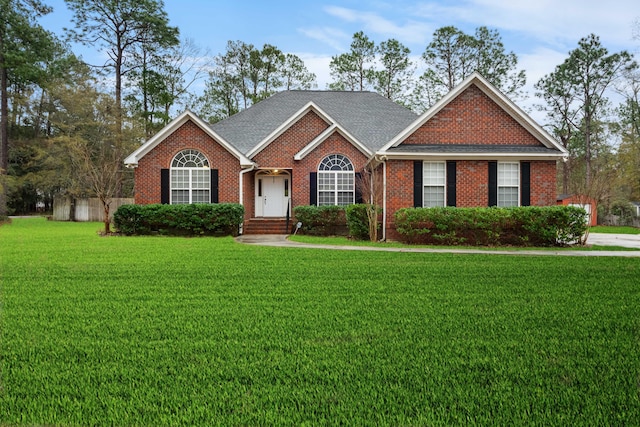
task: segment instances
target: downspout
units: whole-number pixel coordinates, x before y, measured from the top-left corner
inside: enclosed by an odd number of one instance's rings
[[[255,164],[251,164],[249,168],[241,170],[239,173],[239,204],[243,206],[244,206],[243,187],[244,178],[244,174],[245,174],[254,170],[256,165]],[[243,235],[243,228],[244,220],[240,227],[239,233]]]
[[[382,241],[386,241],[386,227],[387,219],[386,221],[387,213],[387,177],[386,164],[387,156],[383,155],[375,155],[375,160],[383,164],[383,212],[382,235]]]

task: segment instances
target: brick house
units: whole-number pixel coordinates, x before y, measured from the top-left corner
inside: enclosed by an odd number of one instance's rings
[[[254,225],[272,218],[284,233],[283,218],[288,218],[296,205],[345,205],[360,201],[356,178],[366,165],[377,167],[383,178],[384,237],[396,238],[393,215],[398,208],[417,206],[501,206],[552,205],[556,204],[556,162],[567,155],[567,151],[526,114],[477,73],[468,78],[421,116],[377,94],[369,92],[295,91],[281,92],[223,121],[209,125],[187,110],[125,159],[126,166],[135,168],[135,199],[138,204],[163,203],[234,202],[245,206],[245,233],[251,233]]]

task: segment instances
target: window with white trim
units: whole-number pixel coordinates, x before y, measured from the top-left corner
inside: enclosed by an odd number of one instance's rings
[[[446,181],[445,162],[423,162],[423,207],[445,207],[445,189]]]
[[[333,154],[324,158],[321,162],[318,169],[317,183],[318,193],[318,205],[341,205],[341,206],[353,204],[355,200],[355,175],[353,166],[350,160],[345,156],[338,154]]]
[[[508,207],[519,206],[519,195],[520,173],[519,163],[507,163],[499,162],[497,165],[497,207]]]
[[[171,204],[210,203],[211,172],[208,161],[202,153],[196,150],[187,149],[180,152],[172,159],[170,174],[171,200]]]

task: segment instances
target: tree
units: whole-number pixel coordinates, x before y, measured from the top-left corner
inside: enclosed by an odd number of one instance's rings
[[[193,101],[189,107],[195,111],[202,117],[210,123],[214,123],[224,119],[240,111],[242,95],[239,86],[238,81],[239,77],[232,73],[230,65],[225,62],[224,58],[216,58],[217,66],[215,70],[210,72],[209,79],[205,84],[205,89],[202,95]]]
[[[91,76],[86,75],[84,79],[80,79],[73,85],[62,86],[56,91],[59,107],[51,119],[58,132],[54,140],[58,145],[65,147],[69,162],[74,170],[74,182],[70,192],[77,196],[89,194],[94,195],[100,200],[104,211],[104,233],[110,233],[110,207],[112,199],[121,192],[122,178],[122,165],[124,157],[135,149],[142,136],[139,128],[128,126],[121,128],[114,98],[97,90]]]
[[[241,41],[228,41],[227,46],[227,50],[224,55],[220,55],[215,59],[216,65],[220,65],[225,69],[224,73],[220,73],[220,77],[230,77],[230,81],[224,83],[226,85],[231,84],[235,84],[241,96],[241,102],[244,109],[251,105],[250,90],[247,79],[250,74],[251,60],[251,52],[255,49],[253,45],[245,43]]]
[[[512,98],[518,97],[522,88],[526,83],[526,76],[524,70],[517,70],[517,64],[518,60],[515,52],[506,52],[500,36],[497,30],[491,30],[485,27],[478,27],[473,38],[475,64],[474,69],[500,90]]]
[[[146,55],[146,49],[141,49],[139,61],[143,67],[134,70],[127,81],[130,88],[130,94],[125,97],[125,101],[134,114],[140,118],[144,124],[146,136],[150,137],[171,120],[172,110],[177,104],[186,103],[189,89],[194,83],[207,75],[212,62],[192,40],[186,39],[179,44],[158,51],[151,55]]]
[[[369,233],[369,240],[373,242],[378,242],[378,232],[380,227],[379,216],[383,202],[383,183],[382,166],[370,161],[356,179],[356,187],[360,192],[365,203],[365,209],[367,218]]]
[[[621,143],[618,151],[619,163],[619,175],[621,178],[621,186],[627,199],[636,201],[640,199],[640,73],[636,70],[625,73],[624,79],[618,91],[624,96],[624,100],[618,109],[618,113],[620,120],[620,129]]]
[[[309,89],[315,85],[315,75],[309,72],[300,58],[292,54],[285,54],[273,45],[265,44],[261,50],[257,49],[252,45],[239,41],[228,41],[226,53],[217,55],[214,59],[215,67],[210,73],[203,96],[191,101],[191,108],[211,122],[219,121],[268,97],[281,90],[300,89]]]
[[[117,127],[122,130],[123,119],[122,102],[123,77],[142,66],[141,62],[136,59],[136,50],[142,50],[151,56],[158,50],[179,44],[178,29],[169,25],[169,21],[162,0],[64,0],[73,14],[72,21],[76,29],[67,29],[69,36],[74,40],[88,46],[104,49],[110,59],[99,68],[106,70],[113,70],[115,81],[115,103]]]
[[[332,57],[330,64],[330,74],[334,81],[329,87],[334,90],[339,90],[362,91],[367,89],[371,84],[374,78],[373,62],[375,58],[375,43],[368,38],[362,31],[354,34],[349,52]]]
[[[274,94],[277,89],[282,86],[282,82],[280,73],[285,63],[285,57],[281,50],[274,46],[266,43],[261,50],[253,50],[250,55],[251,59],[251,68],[252,74],[250,74],[253,91],[251,97],[251,103],[254,104]]]
[[[75,70],[82,66],[75,56],[68,51],[67,47],[60,43],[55,43],[54,56],[51,60],[42,62],[39,66],[42,76],[37,83],[30,83],[20,80],[13,83],[10,91],[12,108],[10,118],[12,123],[10,131],[11,145],[9,151],[9,181],[7,198],[9,211],[16,213],[30,213],[43,206],[45,210],[51,211],[54,196],[68,187],[69,170],[65,161],[64,153],[51,139],[55,132],[51,124],[50,117],[56,107],[56,101],[52,94],[59,86],[71,84]]]
[[[570,151],[572,142],[576,133],[576,127],[578,111],[575,107],[575,94],[571,91],[569,79],[566,73],[566,67],[557,69],[554,75],[545,77],[535,84],[536,96],[543,98],[547,105],[539,108],[546,109],[552,134],[560,141],[563,147]],[[566,159],[562,164],[562,194],[569,194],[571,157]]]
[[[570,134],[581,134],[579,149],[583,150],[585,167],[584,178],[585,188],[589,188],[592,176],[592,159],[594,144],[594,137],[606,113],[606,107],[608,102],[607,91],[625,70],[631,70],[637,66],[627,51],[611,54],[600,43],[599,37],[593,34],[579,40],[578,48],[570,52],[568,58],[551,73],[536,84],[540,96],[546,100],[550,112],[556,112],[562,116],[560,131],[571,142]]]
[[[512,52],[506,52],[498,32],[484,27],[477,28],[474,35],[468,35],[452,25],[436,30],[431,41],[422,56],[427,66],[427,71],[423,76],[423,82],[421,86],[429,91],[428,97],[438,99],[451,90],[467,77],[477,71],[491,83],[512,98],[518,95],[526,80],[524,70],[517,71],[517,56]]]
[[[295,90],[293,89],[308,90],[316,86],[316,75],[308,70],[301,58],[293,54],[287,53],[285,55],[285,59],[282,70],[283,83],[284,85],[284,90]]]
[[[9,148],[9,115],[8,88],[10,80],[34,81],[41,77],[38,66],[40,62],[51,57],[53,53],[52,47],[54,38],[51,34],[38,25],[35,19],[50,12],[51,8],[44,6],[39,0],[0,0],[0,9],[2,13],[0,20],[0,217],[7,216],[7,201],[6,194],[7,186],[2,183],[8,170]]]
[[[422,56],[431,72],[430,79],[436,87],[439,87],[443,94],[451,90],[474,71],[474,62],[473,58],[475,41],[471,36],[465,34],[460,30],[452,26],[447,26],[436,30],[433,35],[433,40],[427,47]]]
[[[409,58],[410,50],[395,39],[391,39],[381,43],[376,49],[382,69],[374,72],[375,81],[374,86],[375,90],[384,97],[397,102],[404,101],[407,97],[407,89],[410,85],[415,69]]]

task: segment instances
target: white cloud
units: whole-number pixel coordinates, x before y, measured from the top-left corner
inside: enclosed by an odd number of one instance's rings
[[[404,24],[400,25],[373,12],[351,9],[335,6],[326,6],[325,11],[330,15],[349,23],[362,24],[361,28],[365,33],[369,32],[387,38],[395,38],[403,43],[425,43],[429,37],[433,30],[430,24],[410,19],[406,19]]]
[[[318,41],[329,46],[333,49],[340,52],[346,51],[349,45],[349,40],[351,39],[352,35],[345,32],[339,29],[328,27],[321,28],[315,27],[317,28],[299,28],[297,31],[310,38]]]
[[[500,30],[512,31],[530,39],[529,43],[542,43],[564,49],[573,49],[579,39],[593,33],[600,36],[605,46],[631,46],[632,24],[640,15],[637,0],[612,0],[608,1],[594,0],[539,0],[535,1],[525,0],[466,0],[461,4],[451,6],[433,1],[419,3],[415,13],[425,19],[433,19],[441,22],[449,20],[451,26],[460,21],[477,26],[482,25]]]
[[[527,76],[527,86],[533,87],[534,84],[546,75],[554,71],[555,67],[563,62],[567,57],[567,53],[547,48],[541,47],[539,48],[535,48],[533,52],[519,55],[519,68],[526,70]]]
[[[325,55],[321,55],[310,53],[294,53],[303,60],[308,70],[316,75],[317,81],[317,89],[324,91],[332,80],[330,76],[329,65],[331,60],[331,56]]]

